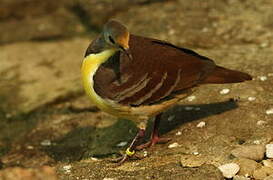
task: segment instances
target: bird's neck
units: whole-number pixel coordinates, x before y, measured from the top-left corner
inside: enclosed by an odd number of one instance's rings
[[[84,65],[91,64],[100,66],[98,65],[100,65],[105,62],[119,50],[115,49],[106,49],[108,50],[104,50],[98,53],[94,53],[89,55],[84,59],[83,64]]]
[[[104,63],[105,62],[110,59],[110,57],[114,55],[117,51],[117,49],[106,49],[108,50],[104,50],[98,53],[91,54],[86,57],[85,58],[83,61],[81,70],[82,74],[82,75],[84,79],[88,77],[88,79],[91,78],[89,81],[93,81],[93,77],[100,65]]]
[[[100,108],[103,109],[108,109],[102,98],[98,96],[94,89],[94,82],[93,78],[96,72],[100,65],[109,59],[110,59],[110,57],[114,55],[117,50],[115,49],[109,49],[101,52],[88,55],[83,61],[81,70],[82,74],[82,77],[84,88],[86,92],[94,103]]]

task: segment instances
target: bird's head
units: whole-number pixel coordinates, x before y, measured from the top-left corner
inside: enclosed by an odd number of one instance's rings
[[[129,37],[130,35],[128,30],[125,26],[118,22],[113,20],[109,20],[104,26],[103,29],[103,37],[108,46],[109,47],[117,49],[126,53],[129,58],[132,59],[131,52],[130,54],[129,47]]]

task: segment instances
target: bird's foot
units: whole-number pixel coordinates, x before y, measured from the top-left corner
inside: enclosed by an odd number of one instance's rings
[[[130,159],[135,159],[133,160],[139,159],[143,159],[144,157],[144,156],[142,157],[138,155],[137,155],[135,151],[130,151],[128,147],[126,151],[121,157],[111,160],[112,163],[118,163],[115,165],[119,166],[123,164],[125,162]]]
[[[117,166],[119,166],[123,164],[123,163],[129,159],[129,156],[126,154],[122,155],[122,156],[115,159],[111,159],[110,162],[115,163],[116,163]]]
[[[142,144],[136,147],[136,150],[140,150],[154,146],[156,144],[164,144],[172,140],[170,139],[172,138],[167,138],[153,137],[149,142]]]

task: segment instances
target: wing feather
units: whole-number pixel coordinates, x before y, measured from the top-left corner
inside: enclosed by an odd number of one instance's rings
[[[200,83],[214,70],[215,66],[214,62],[208,58],[200,55],[193,51],[183,48],[178,47],[166,42],[148,38],[132,35],[130,35],[130,40],[129,45],[133,56],[133,60],[130,60],[122,51],[119,56],[113,56],[112,65],[102,65],[95,74],[94,80],[96,92],[101,96],[125,105],[132,105],[136,106],[154,103],[167,97],[178,91],[185,90],[196,86]],[[119,62],[119,76],[118,78],[114,70],[115,62]]]

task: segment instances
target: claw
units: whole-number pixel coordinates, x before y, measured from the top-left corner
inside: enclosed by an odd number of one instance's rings
[[[115,165],[119,166],[123,164],[127,159],[129,159],[128,155],[126,154],[124,154],[124,155],[118,158],[110,160],[110,162],[114,163],[118,163]]]
[[[139,131],[128,148],[126,150],[124,155],[119,158],[118,158],[114,160],[112,160],[112,162],[117,163],[118,166],[122,164],[128,159],[134,157],[138,158],[139,160],[139,157],[135,155],[135,149],[136,145],[140,142],[139,141],[143,139],[145,131],[145,129],[139,129]]]
[[[137,160],[139,160],[144,158],[147,156],[141,156],[135,153],[131,155],[129,155],[126,153],[122,155],[122,156],[115,159],[111,159],[110,162],[115,163],[116,163],[117,166],[119,166],[123,164],[125,162],[130,159]],[[127,150],[128,152],[128,149]]]
[[[119,166],[123,164],[127,160],[132,158],[141,159],[145,158],[145,156],[142,156],[142,157],[135,154],[135,150],[140,150],[154,145],[158,143],[166,143],[172,139],[166,138],[159,138],[158,129],[161,116],[161,114],[160,114],[156,116],[155,120],[152,134],[151,139],[149,142],[141,145],[137,145],[143,140],[145,133],[145,128],[140,128],[137,134],[133,140],[130,145],[126,150],[124,155],[116,159],[110,161],[118,164],[116,165]]]

